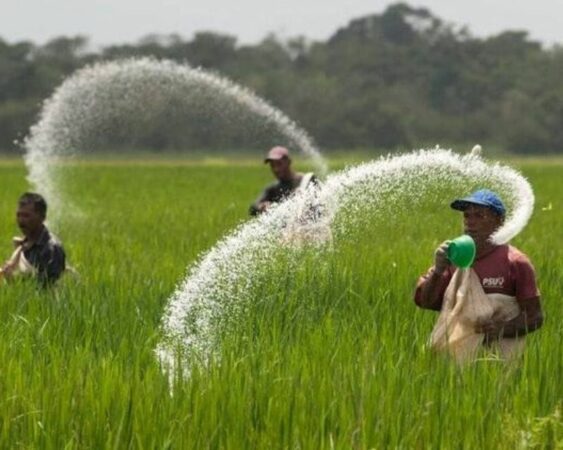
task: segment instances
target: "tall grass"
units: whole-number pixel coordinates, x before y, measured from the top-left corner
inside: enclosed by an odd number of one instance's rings
[[[417,209],[403,208],[340,237],[333,251],[320,256],[308,251],[281,254],[245,304],[244,313],[233,317],[223,337],[222,353],[206,367],[196,367],[189,378],[172,381],[161,371],[154,356],[164,304],[190,263],[239,222],[247,219],[247,207],[269,176],[264,167],[201,165],[109,165],[92,163],[67,166],[66,186],[79,208],[61,222],[57,230],[80,277],[67,279],[53,292],[39,292],[31,283],[0,287],[0,448],[195,448],[247,449],[252,448],[553,448],[562,443],[563,362],[561,312],[563,257],[561,223],[562,165],[522,165],[536,192],[537,207],[531,223],[513,243],[529,254],[536,267],[546,316],[546,326],[529,336],[523,360],[511,365],[484,358],[463,370],[424,349],[436,315],[416,308],[411,298],[416,279],[430,264],[436,244],[459,233],[459,216],[430,202]],[[26,189],[24,169],[19,165],[0,165],[1,255],[10,254],[10,237],[18,233],[12,220],[17,196]]]

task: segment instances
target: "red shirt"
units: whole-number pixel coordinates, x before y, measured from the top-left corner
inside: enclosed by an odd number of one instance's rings
[[[519,301],[535,298],[541,296],[536,284],[534,268],[526,255],[514,247],[507,245],[501,245],[496,247],[490,252],[476,259],[472,267],[478,276],[485,293],[499,293],[515,297]],[[443,272],[440,284],[440,296],[442,297],[457,267],[450,266]],[[420,299],[422,288],[427,281],[434,268],[432,267],[427,274],[421,277],[418,282],[415,294],[415,301]]]

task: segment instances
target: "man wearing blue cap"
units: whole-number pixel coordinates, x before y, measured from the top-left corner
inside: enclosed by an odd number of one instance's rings
[[[476,247],[476,257],[472,268],[477,275],[485,294],[491,299],[497,293],[516,300],[520,313],[509,320],[495,320],[495,315],[490,319],[475,325],[475,332],[485,334],[484,345],[489,345],[497,341],[518,338],[541,327],[543,320],[539,291],[536,284],[534,268],[527,256],[516,248],[507,244],[497,245],[490,240],[491,235],[504,223],[506,208],[498,195],[489,190],[484,189],[474,192],[470,196],[451,202],[451,208],[463,212],[464,232],[474,239]],[[447,258],[447,242],[436,248],[434,266],[418,282],[415,294],[415,303],[423,309],[441,310],[447,288],[456,270]]]

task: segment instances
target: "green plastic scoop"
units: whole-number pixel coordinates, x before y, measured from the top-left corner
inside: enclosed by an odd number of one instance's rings
[[[447,254],[449,260],[456,266],[460,268],[467,268],[471,267],[474,261],[476,253],[476,248],[474,240],[468,235],[462,235],[450,241],[448,245]]]

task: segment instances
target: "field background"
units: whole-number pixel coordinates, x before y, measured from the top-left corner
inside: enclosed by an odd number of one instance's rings
[[[563,357],[562,276],[563,164],[561,160],[512,161],[530,180],[536,195],[536,209],[530,224],[513,243],[529,254],[536,267],[546,318],[544,329],[530,336],[523,361],[511,366],[484,358],[463,371],[423,350],[436,315],[416,309],[411,298],[416,279],[431,264],[433,250],[440,241],[460,233],[460,217],[431,203],[415,210],[404,208],[392,218],[375,220],[372,228],[358,231],[340,246],[338,255],[317,271],[314,257],[307,258],[283,279],[267,280],[261,298],[257,298],[223,345],[222,361],[171,387],[153,355],[160,336],[159,325],[166,301],[191,264],[229,230],[247,219],[247,207],[271,176],[264,166],[244,160],[141,160],[94,160],[67,165],[65,187],[81,211],[71,211],[56,230],[65,243],[70,263],[80,272],[80,279],[67,278],[55,292],[38,292],[28,283],[0,287],[0,448],[147,448],[241,449],[258,448],[560,448],[563,444]],[[6,257],[11,253],[10,237],[19,234],[13,219],[17,196],[27,188],[24,166],[17,160],[0,161],[0,254]],[[344,166],[345,158],[334,158],[333,169]]]

